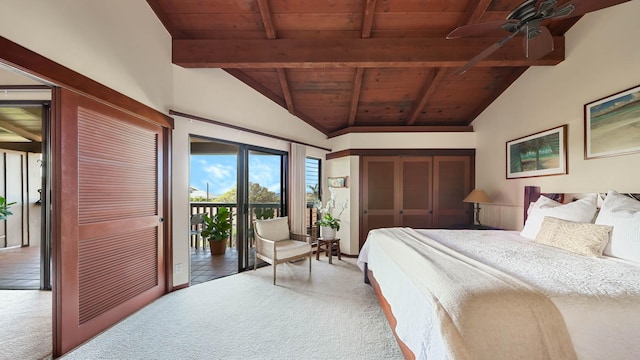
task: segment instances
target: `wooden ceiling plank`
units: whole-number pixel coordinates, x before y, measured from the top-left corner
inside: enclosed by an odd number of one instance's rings
[[[493,0],[477,0],[475,7],[468,7],[464,17],[459,25],[460,26],[478,23],[482,18],[485,14],[488,8],[492,1]]]
[[[489,96],[484,98],[484,100],[476,109],[471,115],[469,119],[469,123],[475,119],[478,116],[514,82],[529,68],[527,67],[521,67],[513,70],[513,72],[501,82],[499,87]]]
[[[406,125],[410,126],[414,124],[420,113],[423,109],[431,95],[437,90],[439,84],[444,76],[447,72],[446,70],[441,68],[436,68],[432,73],[425,82],[425,84],[419,96],[417,101],[411,111],[408,119]]]
[[[25,129],[15,125],[15,123],[0,119],[0,127],[10,132],[12,132],[26,139],[37,142],[42,142],[42,136],[33,133]]]
[[[348,126],[352,126],[355,125],[358,106],[360,96],[361,92],[362,84],[364,69],[362,68],[357,68],[356,71],[352,92],[348,121]]]
[[[495,42],[495,38],[475,38],[448,40],[443,39],[377,38],[366,39],[317,39],[311,42],[301,39],[266,39],[224,40],[173,40],[173,63],[185,67],[240,68],[301,68],[390,67],[459,67],[467,63],[469,59],[485,49],[490,44]],[[516,66],[555,65],[564,60],[564,37],[554,37],[554,51],[542,58],[534,61],[528,61],[525,57],[519,41],[509,42],[498,51],[475,66]]]
[[[179,38],[183,38],[185,37],[181,30],[176,27],[170,19],[166,12],[160,4],[160,0],[147,0],[147,2],[153,11],[166,29],[172,37],[174,39]]]

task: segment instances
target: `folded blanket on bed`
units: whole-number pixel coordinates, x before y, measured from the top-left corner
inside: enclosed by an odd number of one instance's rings
[[[511,276],[459,253],[411,229],[405,228],[373,230],[384,234],[376,240],[376,245],[401,256],[396,262],[433,306],[435,323],[442,335],[447,358],[454,359],[575,359],[576,355],[562,316],[554,304],[543,294],[535,288]]]

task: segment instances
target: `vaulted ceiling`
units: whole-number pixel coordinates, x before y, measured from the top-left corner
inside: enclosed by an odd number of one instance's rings
[[[462,74],[453,73],[474,57],[510,33],[497,27],[512,15],[512,11],[522,4],[537,8],[545,2],[559,7],[571,2],[576,4],[578,15],[623,2],[619,0],[584,0],[562,1],[533,0],[206,0],[146,0],[171,35],[173,64],[192,68],[221,68],[330,137],[351,132],[394,131],[471,131],[469,124],[530,66],[552,66],[565,60],[565,32],[579,20],[579,15],[543,21],[542,25],[548,27],[554,46],[554,50],[537,60],[527,60],[521,39],[509,42]],[[446,40],[446,35],[459,26],[498,21],[494,31],[483,30],[481,36]]]

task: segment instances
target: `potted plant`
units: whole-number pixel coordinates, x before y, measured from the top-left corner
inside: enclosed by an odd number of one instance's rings
[[[316,223],[320,228],[320,237],[324,239],[334,239],[336,235],[337,231],[339,231],[340,227],[340,219],[333,217],[331,213],[327,213],[322,217],[323,218]]]
[[[0,196],[0,220],[6,220],[8,216],[13,214],[12,212],[8,210],[8,207],[14,204],[15,204],[15,202],[7,203],[5,198],[2,196]]]
[[[217,212],[211,217],[205,214],[203,217],[204,225],[200,235],[205,239],[209,241],[212,256],[213,255],[218,255],[226,253],[227,241],[230,237],[232,225],[231,220],[231,213],[229,208],[222,207],[217,209]]]

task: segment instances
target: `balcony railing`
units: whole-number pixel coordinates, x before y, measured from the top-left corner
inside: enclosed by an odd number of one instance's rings
[[[216,214],[219,208],[223,207],[230,208],[230,216],[232,223],[232,234],[227,245],[230,247],[237,247],[237,232],[236,228],[238,211],[237,203],[225,203],[203,202],[190,202],[191,211],[190,215],[202,214],[206,214],[211,217]],[[279,203],[262,203],[260,204],[250,204],[249,209],[251,216],[249,224],[250,228],[249,234],[251,247],[253,247],[253,238],[252,234],[253,220],[256,220],[256,209],[260,209],[264,210],[271,209],[274,213],[274,217],[282,216]],[[313,238],[317,237],[317,233],[315,224],[318,220],[318,212],[313,203],[307,203],[306,220],[306,224],[307,234]],[[200,240],[197,235],[192,235],[191,242],[195,244]],[[191,230],[199,230],[197,227],[202,225],[194,225]]]

